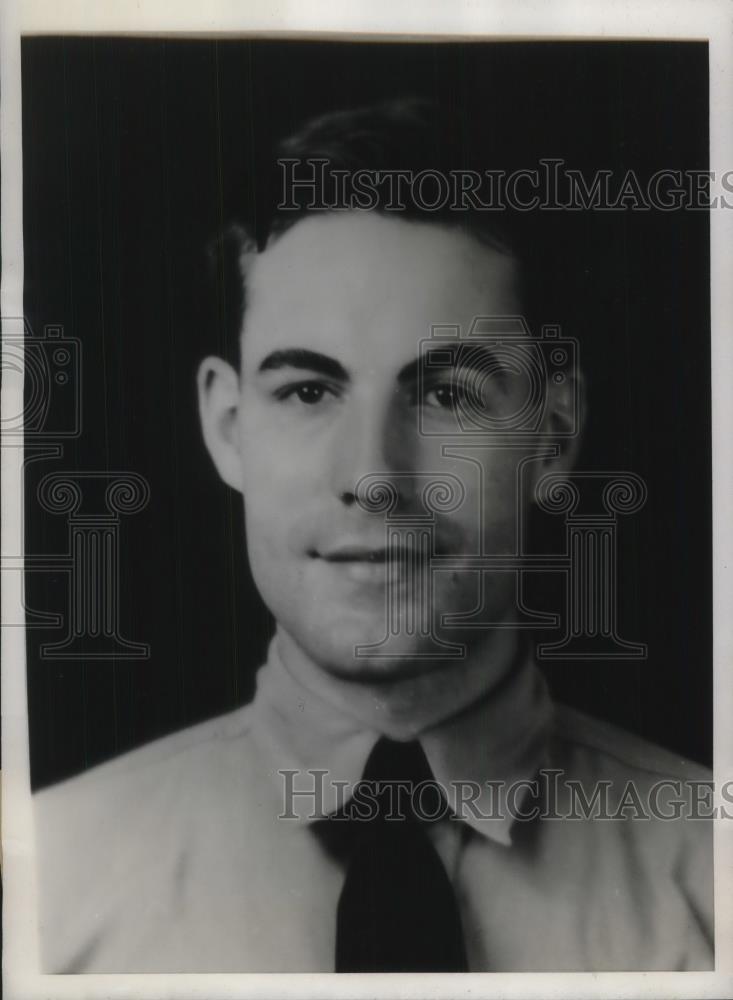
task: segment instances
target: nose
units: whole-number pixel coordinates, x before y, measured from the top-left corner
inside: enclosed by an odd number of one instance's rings
[[[410,492],[409,483],[412,463],[409,452],[409,429],[403,426],[398,407],[390,398],[372,398],[365,399],[350,407],[339,423],[332,453],[332,484],[334,493],[346,507],[365,501],[367,485],[373,489],[377,477],[402,505]]]

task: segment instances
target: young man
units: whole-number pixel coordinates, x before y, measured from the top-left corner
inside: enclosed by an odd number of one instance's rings
[[[505,231],[477,212],[427,211],[415,199],[394,211],[378,199],[369,208],[333,203],[333,171],[432,169],[438,134],[420,106],[397,103],[315,121],[283,147],[292,164],[328,160],[326,187],[297,187],[292,207],[275,212],[258,244],[242,239],[240,262],[245,295],[239,364],[207,357],[198,373],[203,439],[223,480],[243,496],[251,572],[278,626],[251,705],[153,744],[38,796],[44,969],[55,972],[579,971],[707,969],[712,967],[711,825],[681,817],[685,784],[705,777],[692,765],[617,730],[550,703],[541,675],[511,622],[516,572],[477,568],[477,558],[508,556],[543,477],[571,470],[578,436],[568,435],[581,376],[571,370],[543,385],[542,425],[507,446],[492,434],[524,406],[526,377],[480,330],[510,327],[527,311],[520,262]],[[465,436],[460,411],[469,404],[486,421],[484,434]],[[628,804],[652,804],[645,817],[628,818]],[[471,627],[478,605],[485,627]]]

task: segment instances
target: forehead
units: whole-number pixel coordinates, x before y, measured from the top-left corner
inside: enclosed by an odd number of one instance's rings
[[[433,324],[459,325],[465,335],[474,316],[517,314],[516,263],[512,258],[480,243],[461,231],[441,225],[370,213],[349,212],[314,216],[298,222],[254,261],[248,276],[248,302],[243,343],[244,363],[283,347],[306,346],[357,364],[361,358],[379,356],[386,364],[414,358],[420,339],[427,337]]]

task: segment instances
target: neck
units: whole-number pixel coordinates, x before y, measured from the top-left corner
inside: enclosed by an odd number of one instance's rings
[[[423,672],[393,680],[381,679],[378,683],[336,676],[313,661],[286,631],[279,626],[275,638],[275,648],[284,668],[312,693],[333,705],[335,709],[354,718],[363,725],[394,739],[411,739],[457,714],[487,695],[499,685],[515,664],[518,644],[516,630],[506,627],[489,630],[479,643],[470,648],[464,658],[444,661],[428,661],[429,665]]]

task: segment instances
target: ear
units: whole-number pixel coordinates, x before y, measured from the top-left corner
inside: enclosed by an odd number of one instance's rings
[[[199,410],[204,440],[210,455],[223,481],[238,491],[242,492],[241,447],[239,424],[239,411],[240,391],[238,375],[232,366],[219,357],[207,357],[199,366],[197,378]]]
[[[561,473],[570,471],[575,465],[582,442],[582,434],[585,421],[585,382],[582,372],[578,370],[574,372],[565,372],[562,382],[549,381],[547,389],[547,402],[542,429],[544,441],[555,446],[558,454],[541,458],[535,465],[537,479],[549,472]]]

